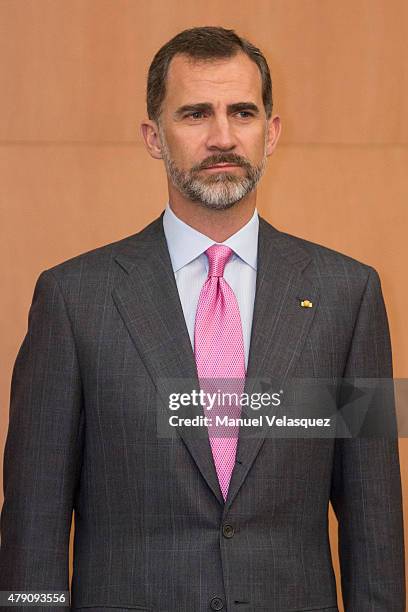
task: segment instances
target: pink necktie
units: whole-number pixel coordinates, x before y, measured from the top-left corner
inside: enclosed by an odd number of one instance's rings
[[[209,273],[200,293],[195,322],[195,336],[194,349],[198,375],[201,389],[208,393],[233,393],[240,394],[244,391],[245,377],[245,363],[242,327],[239,309],[235,294],[223,277],[225,266],[233,252],[229,247],[222,245],[213,245],[206,250],[209,263]],[[230,481],[235,462],[239,426],[216,426],[216,416],[234,418],[240,417],[240,403],[224,401],[215,403],[211,410],[204,409],[206,416],[212,417],[212,425],[208,429],[211,448],[223,498],[226,500]]]

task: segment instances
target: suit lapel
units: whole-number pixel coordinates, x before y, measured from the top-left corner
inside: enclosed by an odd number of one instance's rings
[[[160,217],[126,243],[114,259],[126,273],[116,285],[112,294],[118,310],[163,402],[167,407],[169,394],[176,392],[188,392],[199,387],[195,361],[173,272],[162,223],[163,212]],[[249,394],[259,389],[259,379],[266,378],[284,384],[299,357],[316,310],[318,294],[316,287],[304,272],[311,259],[293,238],[287,237],[260,217],[258,245],[258,266],[253,320],[245,391]],[[266,427],[255,436],[247,429],[240,429],[236,466],[233,472],[224,511],[227,511],[237,494],[265,439]],[[199,469],[220,504],[224,504],[207,435],[203,438],[196,438],[189,427],[177,427],[177,432],[184,441]],[[181,417],[202,416],[202,407],[181,407],[176,414]],[[313,308],[300,308],[301,299],[308,299],[313,302]]]
[[[255,300],[245,392],[249,394],[263,391],[262,378],[278,384],[268,392],[279,391],[292,370],[300,355],[316,311],[318,296],[317,288],[304,272],[311,259],[304,249],[297,245],[296,240],[285,235],[260,218],[258,248],[257,278]],[[241,428],[238,442],[236,466],[233,473],[227,497],[225,511],[229,508],[243,483],[264,441],[267,430],[265,419],[263,429],[256,428],[256,434],[248,428]],[[308,298],[313,304],[313,308],[301,308],[300,301]],[[259,416],[255,412],[247,408],[244,416]]]
[[[112,295],[119,312],[122,317],[157,390],[164,403],[163,414],[169,416],[168,403],[170,393],[184,393],[199,388],[195,361],[173,271],[162,224],[163,214],[140,233],[133,237],[116,256],[115,260],[126,272],[113,290]],[[207,435],[198,439],[194,428],[181,426],[176,428],[177,432],[183,439],[203,476],[220,503],[224,504]],[[199,416],[203,414],[201,406],[180,407],[176,414],[181,418]]]

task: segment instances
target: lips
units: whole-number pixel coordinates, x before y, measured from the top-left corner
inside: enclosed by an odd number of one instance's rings
[[[239,167],[235,164],[227,163],[221,163],[223,164],[219,164],[212,166],[210,166],[204,169],[222,168],[227,167]]]

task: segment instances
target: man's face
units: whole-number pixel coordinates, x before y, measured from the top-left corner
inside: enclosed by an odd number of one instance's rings
[[[190,200],[212,209],[228,209],[243,198],[255,188],[264,171],[268,153],[268,124],[262,99],[262,84],[259,69],[244,53],[238,53],[236,57],[208,62],[194,61],[184,55],[176,55],[170,63],[166,86],[166,96],[163,104],[159,127],[162,155],[169,179],[175,188]],[[210,168],[217,164],[224,164],[224,167]]]

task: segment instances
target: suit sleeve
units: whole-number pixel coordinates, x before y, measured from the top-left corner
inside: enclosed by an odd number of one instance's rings
[[[397,437],[382,437],[336,438],[331,493],[331,502],[338,521],[338,535],[342,593],[346,612],[405,612],[405,580],[401,482]],[[375,270],[370,268],[359,310],[343,378],[392,378],[392,362],[389,329],[379,276]],[[395,408],[393,400],[387,407],[391,420],[395,418]]]
[[[74,339],[63,296],[53,273],[47,270],[40,274],[36,284],[28,319],[28,330],[18,353],[12,375],[8,433],[4,453],[3,476],[4,501],[0,521],[1,538],[0,557],[0,590],[69,590],[69,542],[74,496],[82,460],[82,442],[84,427],[80,373]]]

